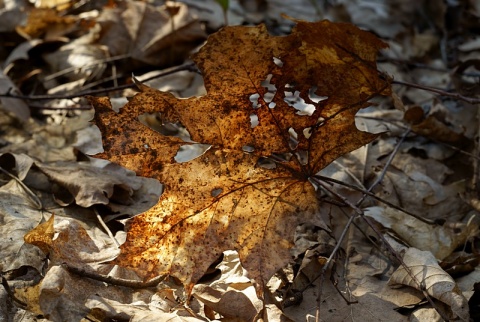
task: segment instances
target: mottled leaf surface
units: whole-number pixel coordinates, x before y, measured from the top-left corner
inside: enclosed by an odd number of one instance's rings
[[[326,22],[309,23],[300,21],[289,36],[271,36],[263,25],[255,27],[227,27],[209,37],[205,46],[193,57],[203,76],[208,95],[184,99],[140,85],[140,92],[117,113],[113,111],[107,98],[90,98],[96,111],[95,121],[102,133],[105,152],[98,155],[135,171],[138,175],[156,178],[166,187],[157,206],[129,221],[127,241],[115,263],[131,268],[146,279],[161,274],[169,274],[182,280],[189,292],[211,263],[225,250],[237,250],[243,265],[257,285],[262,285],[279,269],[289,262],[295,227],[302,222],[318,222],[319,205],[314,187],[308,179],[338,157],[370,142],[376,136],[357,130],[354,117],[358,110],[369,105],[368,100],[376,95],[389,95],[391,82],[377,71],[375,62],[377,52],[386,45],[370,34],[351,25]],[[191,144],[175,137],[164,136],[138,122],[138,115],[160,111],[164,120],[181,123],[188,131],[193,142],[212,145],[204,154],[188,162],[176,162],[175,157],[180,147]]]

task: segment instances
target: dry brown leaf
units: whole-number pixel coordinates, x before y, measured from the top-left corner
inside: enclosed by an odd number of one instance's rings
[[[464,223],[452,223],[448,222],[443,225],[431,225],[423,222],[400,211],[391,208],[375,207],[366,208],[365,215],[373,218],[385,227],[394,231],[400,238],[411,246],[421,250],[430,251],[437,259],[442,260],[451,254],[458,247],[465,244],[468,239],[475,235],[478,231],[478,224],[468,218]]]
[[[43,37],[46,39],[53,39],[62,36],[72,30],[77,20],[74,16],[61,16],[57,10],[53,9],[45,9],[35,8],[30,11],[26,25],[17,27],[16,29],[18,33],[29,39]]]
[[[52,247],[53,242],[52,242],[54,235],[54,214],[49,219],[49,220],[45,222],[40,224],[33,229],[24,236],[25,243],[34,245],[41,249],[45,254],[49,254]]]
[[[153,65],[169,65],[180,62],[189,55],[191,50],[197,46],[207,37],[199,21],[192,16],[187,6],[179,2],[174,4],[170,2],[169,7],[175,6],[180,11],[175,15],[171,16],[167,6],[156,7],[145,2],[128,0],[116,3],[114,8],[105,8],[101,13],[97,21],[102,30],[98,43],[107,47],[112,56],[129,54],[134,60]]]
[[[44,164],[37,162],[36,164],[41,172],[45,174],[51,181],[62,187],[54,191],[56,201],[64,206],[75,202],[80,206],[87,208],[96,204],[108,204],[112,201],[127,205],[132,203],[132,198],[133,192],[141,187],[142,183],[133,176],[133,172],[129,174],[122,171],[117,171],[99,168],[91,165],[89,162],[58,162],[54,164]]]
[[[420,286],[417,282],[421,283],[429,295],[450,306],[453,313],[459,318],[464,321],[469,321],[469,309],[467,301],[453,279],[440,267],[435,257],[428,251],[423,251],[413,248],[409,248],[405,253],[403,257],[403,261],[410,270],[418,281],[413,280],[404,267],[400,266],[392,275],[389,281],[389,285],[406,285],[420,290]]]
[[[467,138],[462,134],[454,131],[434,116],[430,115],[426,116],[424,111],[421,107],[416,105],[405,112],[404,119],[410,124],[413,131],[423,136],[442,142],[459,145],[465,145],[467,142]]]
[[[17,118],[23,122],[25,122],[29,119],[30,115],[30,111],[28,105],[22,100],[6,97],[0,97],[0,109],[8,112],[13,114]],[[0,70],[0,93],[13,93],[17,92],[16,86],[8,76],[4,74],[4,72]]]
[[[49,254],[49,258],[53,264],[61,264],[65,263],[71,266],[85,269],[87,265],[96,267],[100,265],[105,271],[109,265],[100,264],[114,258],[118,255],[118,250],[113,241],[99,236],[95,239],[91,238],[86,229],[81,226],[76,220],[63,220],[56,224],[54,230],[54,216],[52,215],[48,221],[39,225],[25,235],[24,239],[26,243],[35,245],[41,249],[44,253]],[[54,238],[55,231],[59,234]]]
[[[326,21],[311,23],[299,21],[291,35],[283,37],[270,36],[263,25],[256,27],[228,27],[211,36],[194,60],[203,73],[208,95],[186,99],[177,99],[172,94],[156,91],[140,84],[142,93],[137,95],[117,113],[113,111],[107,98],[90,98],[96,111],[95,120],[102,133],[105,152],[99,155],[133,170],[139,175],[157,178],[165,185],[165,191],[156,207],[130,221],[127,240],[116,263],[133,269],[145,279],[161,274],[171,274],[184,282],[188,293],[214,260],[226,249],[237,250],[250,277],[260,286],[291,259],[290,250],[296,226],[302,222],[318,222],[319,206],[314,187],[308,179],[336,158],[373,140],[375,135],[360,131],[355,126],[354,116],[359,109],[369,105],[368,100],[377,94],[390,94],[390,82],[378,73],[375,63],[377,51],[386,45],[372,35],[349,24],[337,24]],[[175,157],[180,148],[191,144],[174,137],[163,136],[138,122],[139,114],[160,112],[165,122],[182,122],[194,142],[212,145],[204,154],[187,162],[176,162]],[[288,101],[296,95],[311,110],[305,111]]]

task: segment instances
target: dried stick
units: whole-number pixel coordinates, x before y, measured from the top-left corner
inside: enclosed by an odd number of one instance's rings
[[[412,83],[395,80],[391,83],[410,87],[432,92],[440,95],[450,97],[466,102],[470,104],[478,104],[480,103],[480,99],[478,98],[467,97],[462,95],[458,93],[454,93],[448,92],[444,90],[428,86]]]
[[[24,302],[17,298],[13,292],[12,291],[7,281],[1,272],[0,274],[1,284],[4,288],[8,295],[11,299],[22,307],[25,308],[27,307],[27,303]]]
[[[135,289],[139,289],[152,287],[156,287],[160,282],[164,280],[165,276],[161,275],[151,279],[145,282],[141,281],[129,280],[100,274],[96,273],[90,272],[86,270],[71,266],[64,262],[61,266],[69,272],[76,275],[103,282],[112,285],[120,286]]]
[[[41,201],[37,195],[17,177],[1,167],[0,166],[0,171],[2,172],[14,180],[24,189],[27,194],[31,199],[35,206],[37,210],[43,209],[43,206]]]
[[[423,284],[418,280],[408,266],[404,263],[402,258],[393,248],[383,235],[372,222],[371,219],[364,215],[363,211],[344,197],[332,189],[327,185],[320,181],[316,182],[323,188],[338,198],[339,198],[352,209],[356,213],[351,217],[361,217],[367,224],[376,234],[381,240],[387,249],[395,258],[405,270],[410,277],[418,286],[427,300],[432,305],[445,321],[449,320],[445,313],[440,310],[433,301],[429,294],[425,289]],[[322,271],[325,271],[325,265]]]
[[[407,136],[410,132],[409,128],[397,143],[394,149],[391,153],[380,175],[377,179],[366,191],[362,191],[363,195],[361,199],[359,199],[353,209],[356,213],[356,214],[350,217],[338,240],[334,248],[323,267],[321,272],[319,276],[321,277],[317,299],[317,306],[316,317],[317,321],[319,318],[321,299],[321,290],[325,279],[325,275],[328,268],[333,260],[333,258],[340,248],[341,245],[355,218],[356,218],[360,215],[363,215],[363,211],[361,211],[358,207],[363,201],[367,195],[371,194],[371,192],[375,186],[379,184],[383,179],[389,166],[398,152],[401,145]],[[320,180],[316,180],[316,183],[321,186],[326,190],[330,192],[333,191],[331,188],[325,189],[326,185]],[[350,204],[345,202],[346,198],[342,197],[340,198],[345,204],[350,206]],[[313,283],[318,277],[311,282]],[[334,195],[338,197],[336,192]]]
[[[93,208],[94,212],[98,221],[110,238],[117,247],[118,248],[121,246],[113,235],[111,231],[105,223],[104,221],[98,212],[98,211],[94,206]]]
[[[356,191],[361,192],[392,208],[400,211],[421,221],[427,224],[432,225],[437,225],[438,223],[437,221],[433,221],[410,212],[406,210],[401,207],[394,204],[368,191],[350,184],[334,179],[327,177],[319,175],[314,175],[316,176],[312,176],[313,179],[320,180],[324,182],[328,182],[338,184],[352,189]]]
[[[94,95],[107,93],[125,89],[137,87],[134,83],[130,84],[120,85],[120,86],[88,91],[82,91],[72,94],[43,95],[24,95],[12,94],[11,89],[5,93],[0,93],[0,97],[4,97],[20,99],[35,100],[41,100],[64,99],[71,99],[85,96],[90,95]],[[197,70],[194,63],[190,63],[179,66],[173,67],[157,75],[147,78],[143,82],[173,74],[177,72],[186,70],[189,71],[196,72]]]
[[[338,251],[347,233],[355,218],[361,217],[373,230],[379,237],[389,251],[404,268],[409,275],[416,283],[430,303],[444,319],[447,319],[445,315],[435,304],[422,284],[416,278],[409,268],[403,261],[401,257],[391,246],[381,233],[372,222],[370,218],[366,217],[361,209],[358,207],[365,198],[366,196],[371,194],[371,190],[383,180],[388,168],[399,150],[401,144],[410,132],[410,128],[406,130],[391,153],[380,175],[370,187],[367,191],[363,191],[363,196],[355,204],[351,203],[348,199],[339,194],[317,177],[313,178],[315,183],[333,195],[341,200],[355,212],[349,219],[341,235],[338,240],[336,245],[323,267],[321,272],[318,277],[313,280],[312,283],[319,277],[321,277],[319,287],[321,289],[325,279],[326,272],[333,260],[333,258]],[[317,300],[316,320],[318,321],[320,317],[321,292],[320,290]]]

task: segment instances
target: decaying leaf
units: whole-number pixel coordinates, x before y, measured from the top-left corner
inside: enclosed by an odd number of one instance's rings
[[[389,281],[389,285],[405,285],[420,289],[419,282],[424,289],[433,297],[450,306],[453,313],[463,321],[468,321],[469,314],[467,301],[454,281],[439,265],[432,253],[427,251],[423,251],[413,248],[409,248],[404,255],[403,260],[405,264],[411,271],[417,280],[413,280],[402,265],[394,272]]]
[[[179,99],[170,94],[139,85],[141,91],[117,113],[113,111],[108,98],[90,98],[96,111],[95,122],[101,130],[105,152],[99,155],[135,171],[138,175],[156,178],[164,184],[165,190],[156,206],[130,221],[127,240],[116,263],[133,269],[145,279],[161,274],[169,274],[182,280],[188,293],[213,261],[225,250],[236,250],[250,277],[260,286],[289,261],[294,231],[298,223],[309,222],[326,227],[318,217],[319,204],[310,178],[336,158],[372,141],[376,136],[356,129],[354,117],[358,110],[369,105],[369,99],[378,94],[390,94],[390,81],[377,71],[375,62],[377,51],[386,45],[372,35],[349,24],[338,24],[325,21],[310,23],[299,21],[290,36],[272,37],[263,25],[256,27],[227,27],[209,37],[206,45],[193,58],[204,76],[207,96]],[[211,145],[206,152],[190,161],[177,162],[176,156],[181,147],[193,144],[174,137],[163,136],[138,122],[139,114],[160,112],[166,122],[179,122],[186,128],[194,142]]]
[[[45,222],[40,224],[25,235],[24,239],[26,243],[34,245],[38,247],[46,254],[50,253],[52,246],[53,242],[52,242],[54,235],[54,215],[52,215],[49,220]]]
[[[112,246],[112,242],[107,240],[101,240],[96,242],[89,235],[87,231],[77,222],[73,220],[65,220],[61,221],[54,227],[54,214],[47,221],[40,224],[25,235],[24,239],[26,243],[34,245],[40,248],[44,253],[49,254],[49,259],[55,264],[60,264],[65,263],[71,266],[84,268],[104,262],[113,258],[118,254],[116,247]],[[54,238],[55,231],[59,234]]]
[[[443,260],[453,252],[458,247],[465,244],[468,238],[475,235],[478,230],[478,225],[468,217],[465,223],[446,223],[442,226],[434,226],[425,223],[400,211],[391,208],[375,207],[366,208],[365,215],[373,218],[385,227],[393,231],[409,245],[418,249],[429,251],[439,260]]]

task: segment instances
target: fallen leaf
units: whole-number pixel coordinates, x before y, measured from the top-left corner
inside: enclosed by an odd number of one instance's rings
[[[465,223],[455,223],[447,222],[443,225],[431,225],[421,221],[402,212],[391,208],[375,207],[370,207],[365,210],[365,215],[373,218],[385,227],[395,232],[400,238],[411,246],[421,250],[430,251],[437,259],[442,260],[451,254],[458,247],[465,244],[468,239],[475,235],[478,231],[478,224],[469,217],[467,219]]]
[[[54,228],[54,214],[45,222],[40,224],[30,231],[24,236],[25,243],[34,245],[41,249],[47,256],[50,253],[53,243],[52,241],[55,233]]]
[[[39,224],[42,220],[42,212],[34,206],[24,188],[15,180],[11,180],[10,182],[0,187],[0,223],[0,235],[3,236],[3,240],[0,244],[0,268],[3,272],[10,271],[26,266],[35,267],[39,272],[44,265],[45,255],[37,248],[29,245],[25,245],[23,237],[29,231]]]
[[[23,26],[18,26],[16,29],[18,33],[28,39],[37,38],[42,37],[46,39],[54,39],[72,31],[77,19],[72,16],[61,16],[57,10],[53,9],[46,9],[34,8],[29,13],[27,23]]]
[[[129,0],[116,3],[115,8],[104,8],[97,20],[102,30],[98,43],[108,48],[111,56],[130,55],[134,60],[153,65],[162,66],[180,62],[189,55],[190,51],[206,38],[206,33],[202,28],[199,21],[192,16],[188,7],[181,3],[176,3],[175,7],[179,10],[177,14],[172,16],[168,13],[168,6],[156,7],[147,3]]]
[[[184,99],[140,85],[141,93],[137,95],[117,113],[113,111],[108,98],[89,98],[95,109],[95,122],[101,130],[105,153],[98,155],[135,171],[138,175],[156,178],[165,185],[165,190],[156,206],[129,222],[127,240],[115,263],[133,269],[146,280],[161,273],[177,276],[184,284],[188,295],[210,265],[225,250],[238,250],[242,264],[256,283],[258,291],[275,272],[290,261],[295,227],[302,222],[309,222],[328,230],[318,217],[319,207],[314,186],[309,180],[316,173],[338,157],[372,141],[377,136],[356,129],[354,117],[358,110],[369,105],[369,99],[376,95],[390,93],[390,81],[377,72],[375,63],[377,51],[386,45],[372,35],[349,24],[337,24],[326,21],[311,23],[299,21],[291,34],[284,37],[270,36],[263,24],[257,27],[227,27],[209,37],[207,43],[193,58],[203,74],[208,95]],[[194,144],[175,137],[164,136],[138,122],[138,115],[160,112],[165,122],[179,122],[186,128],[194,142],[211,145],[203,154],[189,161],[178,162],[176,156],[179,149]]]
[[[430,251],[421,251],[415,248],[409,248],[405,253],[403,257],[403,261],[406,266],[412,273],[416,280],[409,275],[405,267],[401,266],[393,273],[389,281],[389,285],[406,285],[421,290],[419,282],[429,295],[448,305],[457,317],[464,321],[469,321],[469,309],[467,301],[453,279],[440,267],[436,259]]]
[[[430,115],[426,116],[424,111],[421,107],[416,105],[405,112],[404,120],[411,124],[412,131],[423,136],[442,142],[453,144],[457,146],[464,146],[468,141],[462,134],[454,131],[435,117],[436,116]]]
[[[4,97],[0,97],[0,109],[1,109],[13,114],[17,118],[23,122],[25,122],[29,119],[30,115],[30,111],[28,105],[22,100],[14,98]],[[14,94],[17,90],[15,85],[10,79],[4,72],[0,70],[0,93],[10,93]]]
[[[56,201],[65,206],[75,201],[80,206],[87,208],[96,204],[102,204],[107,205],[113,200],[119,203],[128,205],[132,203],[132,197],[134,190],[138,190],[142,184],[132,173],[129,174],[124,172],[98,168],[89,164],[89,162],[58,162],[54,164],[44,164],[37,162],[36,164],[40,171],[46,175],[49,179],[62,187],[55,194]]]

